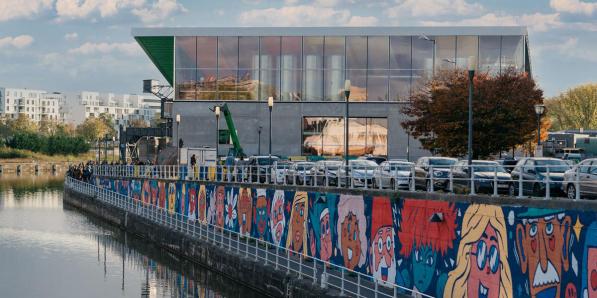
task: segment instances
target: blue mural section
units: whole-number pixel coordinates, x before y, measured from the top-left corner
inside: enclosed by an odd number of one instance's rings
[[[113,180],[97,178],[93,182],[98,186],[126,195],[138,205],[149,204],[163,208],[169,212],[183,214],[191,221],[204,224],[210,224],[288,248],[295,253],[309,256],[375,277],[383,285],[393,283],[437,297],[597,297],[597,222],[594,211],[531,208],[403,198],[396,200],[384,197],[284,190],[272,188],[246,188],[226,185],[180,181],[176,182],[144,180]],[[439,220],[431,218],[440,214]]]

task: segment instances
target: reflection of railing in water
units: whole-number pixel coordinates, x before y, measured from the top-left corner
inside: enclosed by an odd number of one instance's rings
[[[74,191],[94,197],[103,202],[134,214],[153,222],[184,234],[196,240],[203,240],[235,254],[258,261],[289,273],[296,274],[298,279],[304,279],[312,281],[316,285],[337,289],[341,295],[349,295],[359,297],[396,297],[399,292],[413,294],[423,297],[432,297],[389,282],[382,283],[368,275],[316,258],[308,257],[282,246],[275,245],[264,240],[251,237],[210,224],[191,220],[186,216],[178,213],[174,213],[154,205],[144,204],[129,197],[67,177],[66,186]]]

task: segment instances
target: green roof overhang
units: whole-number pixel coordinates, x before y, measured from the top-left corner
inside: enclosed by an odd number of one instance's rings
[[[136,36],[135,39],[158,69],[170,85],[173,86],[174,70],[174,36]]]

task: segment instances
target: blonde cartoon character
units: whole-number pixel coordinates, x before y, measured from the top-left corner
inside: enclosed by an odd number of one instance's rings
[[[338,205],[338,222],[336,226],[337,230],[338,240],[337,246],[340,250],[344,262],[344,266],[352,270],[362,266],[366,263],[368,242],[366,235],[367,222],[364,213],[364,201],[362,196],[350,195],[341,195]]]
[[[475,297],[500,298],[513,297],[512,288],[512,279],[508,262],[508,253],[506,227],[504,216],[501,207],[481,204],[471,204],[467,209],[462,220],[461,233],[461,239],[458,249],[456,266],[448,275],[444,290],[444,297]]]
[[[286,247],[297,253],[307,254],[307,229],[308,207],[308,197],[307,192],[297,191],[293,200],[287,235]]]

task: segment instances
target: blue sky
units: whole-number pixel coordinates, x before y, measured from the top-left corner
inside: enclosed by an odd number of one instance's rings
[[[521,25],[528,26],[532,64],[534,75],[547,96],[553,96],[575,85],[597,81],[597,2],[586,0],[280,0],[274,1],[258,0],[0,0],[0,86],[36,88],[51,91],[68,91],[91,90],[136,93],[141,91],[141,80],[147,78],[163,79],[130,35],[131,27],[158,26],[204,26],[208,27],[237,26],[364,26]]]

